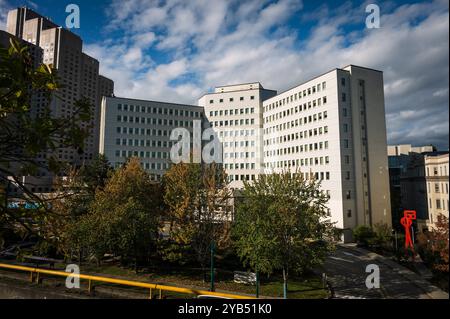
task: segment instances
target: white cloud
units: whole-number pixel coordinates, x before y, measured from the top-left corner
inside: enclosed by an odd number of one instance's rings
[[[11,8],[11,6],[5,1],[7,0],[0,0],[0,30],[6,30],[7,13]]]
[[[365,5],[355,6],[348,2],[332,12],[326,5],[321,5],[316,12],[309,12],[302,16],[302,1],[280,0],[274,3],[258,0],[239,1],[201,0],[192,1],[170,0],[163,2],[139,0],[113,0],[109,14],[112,29],[119,29],[124,34],[123,38],[87,46],[91,53],[101,61],[102,71],[116,81],[117,94],[123,96],[173,101],[183,103],[196,103],[196,98],[213,86],[244,82],[260,81],[266,88],[283,90],[331,69],[349,64],[361,65],[384,71],[388,130],[390,143],[404,142],[418,143],[431,141],[448,148],[448,32],[449,22],[448,3],[444,0],[403,5],[397,8],[392,8],[393,2],[382,5],[381,29],[361,29],[365,21]],[[286,22],[291,18],[315,24],[306,39],[301,30],[292,29]],[[148,54],[149,47],[155,53],[164,56],[164,62],[155,63]],[[350,33],[346,31],[349,25],[358,27]]]

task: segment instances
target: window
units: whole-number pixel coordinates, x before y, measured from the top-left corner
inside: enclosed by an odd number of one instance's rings
[[[441,209],[441,202],[438,198],[436,201],[436,209]]]
[[[351,191],[347,191],[346,193],[346,197],[349,201],[351,198]]]
[[[244,101],[244,97],[240,97],[240,101]]]
[[[210,100],[210,104],[213,104],[214,102],[214,100]]]
[[[342,102],[346,102],[346,93],[342,93]]]
[[[347,217],[350,218],[352,217],[352,210],[349,209],[347,212]]]
[[[439,183],[435,183],[435,193],[440,193],[440,187]]]
[[[341,78],[341,82],[342,86],[345,86],[346,85],[346,81],[345,78]]]
[[[346,138],[344,141],[344,148],[349,148],[349,142]]]

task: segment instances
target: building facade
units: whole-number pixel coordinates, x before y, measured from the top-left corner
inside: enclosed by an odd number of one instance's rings
[[[437,151],[434,146],[424,146],[414,147],[408,144],[403,145],[392,145],[388,146],[388,158],[389,168],[390,190],[391,200],[392,222],[393,226],[396,230],[401,231],[403,230],[403,226],[401,225],[400,220],[403,216],[403,211],[404,211],[402,198],[401,179],[402,176],[407,173],[408,166],[410,162],[414,157],[414,154],[420,154]]]
[[[433,155],[431,154],[425,156],[425,165],[429,213],[429,217],[427,223],[428,228],[431,229],[435,227],[439,215],[442,215],[448,218],[449,216],[449,153]]]
[[[329,195],[329,216],[336,226],[344,231],[344,240],[351,240],[351,229],[359,225],[374,225],[380,223],[391,225],[391,218],[388,169],[383,80],[382,72],[355,66],[349,66],[342,69],[336,69],[297,86],[263,102],[264,118],[263,134],[264,138],[264,173],[287,171],[301,172],[306,179],[316,179],[321,181],[323,190]]]
[[[191,149],[193,144],[193,139],[192,135],[195,121],[200,121],[202,129],[209,127],[205,121],[204,111],[202,107],[187,105],[113,97],[103,97],[101,111],[101,120],[99,142],[99,153],[104,154],[114,167],[119,167],[126,163],[127,159],[134,156],[140,158],[142,167],[148,172],[153,180],[159,180],[172,164],[171,157],[171,148],[178,141],[171,141],[171,132],[178,128],[185,128],[190,132]]]
[[[448,152],[432,152],[434,153],[412,154],[406,170],[401,177],[401,187],[402,205],[404,209],[413,210],[417,212],[418,219],[417,224],[419,231],[433,228],[440,214],[445,215],[448,219],[449,203],[448,183],[449,181],[448,168]]]
[[[216,87],[214,92],[206,94],[200,98],[198,102],[199,106],[204,107],[206,117],[212,127],[215,131],[222,145],[223,151],[223,164],[229,178],[231,188],[235,189],[239,189],[243,187],[243,182],[253,180],[263,173],[263,102],[269,98],[276,95],[276,91],[264,89],[260,83],[244,84]]]
[[[100,105],[102,96],[113,96],[114,85],[113,81],[99,75],[99,62],[83,52],[83,43],[80,37],[56,24],[25,6],[8,12],[7,25],[7,32],[14,36],[42,49],[43,54],[40,63],[51,65],[57,70],[59,80],[62,85],[51,102],[51,112],[58,117],[71,117],[76,109],[75,101],[85,97],[91,104],[92,117],[90,121],[80,125],[91,133],[87,139],[82,154],[75,149],[69,148],[62,148],[58,150],[58,154],[54,154],[58,160],[68,162],[76,166],[80,166],[92,160],[98,152],[98,141],[100,118]],[[38,97],[32,104],[32,110],[38,114],[42,111],[47,102]],[[41,154],[44,160],[49,154]]]

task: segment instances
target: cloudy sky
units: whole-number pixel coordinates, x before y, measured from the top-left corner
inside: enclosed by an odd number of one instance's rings
[[[19,0],[0,0],[0,25],[4,25],[6,10],[25,4],[63,25],[66,18],[65,8],[68,3],[77,3],[81,11],[81,28],[74,31],[84,39],[84,51],[100,60],[102,73],[116,81],[116,95],[120,96],[195,104],[201,95],[215,86],[235,83],[259,81],[267,88],[281,91],[331,69],[351,64],[384,70],[388,133],[389,143],[433,144],[442,149],[448,150],[449,116],[449,0],[419,1],[373,1],[255,0],[97,0],[93,1],[81,0],[64,1],[48,0],[23,1]],[[376,3],[381,9],[381,29],[367,29],[365,23],[367,15],[365,8],[370,3]]]

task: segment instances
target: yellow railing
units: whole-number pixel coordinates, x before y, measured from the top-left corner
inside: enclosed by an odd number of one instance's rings
[[[153,290],[159,292],[159,298],[162,299],[162,291],[172,292],[193,295],[206,295],[210,296],[234,299],[255,299],[252,297],[225,293],[213,292],[202,290],[161,285],[113,278],[98,276],[79,274],[53,270],[27,267],[18,265],[2,264],[0,262],[0,268],[18,271],[29,272],[30,274],[30,281],[39,283],[42,279],[41,274],[64,277],[78,278],[88,280],[88,291],[91,292],[93,288],[92,283],[97,282],[115,284],[131,287],[136,287],[149,289],[149,299],[153,299]]]

